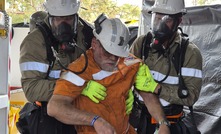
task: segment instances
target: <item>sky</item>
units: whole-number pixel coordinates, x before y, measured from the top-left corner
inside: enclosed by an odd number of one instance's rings
[[[140,7],[142,6],[142,0],[112,0],[115,1],[120,5],[127,3],[129,4],[141,6]],[[185,6],[188,7],[193,6],[192,3],[192,1],[190,0],[185,0]],[[211,5],[216,4],[221,4],[221,0],[216,0],[212,1],[212,3],[210,3]]]
[[[128,4],[136,5],[141,7],[142,5],[142,0],[112,0],[115,1],[120,5],[125,4],[127,3]]]

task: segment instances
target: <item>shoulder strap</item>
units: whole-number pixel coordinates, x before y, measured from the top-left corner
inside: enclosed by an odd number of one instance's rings
[[[189,43],[188,38],[182,37],[182,40],[180,44],[179,43],[173,55],[172,61],[178,75],[179,79],[179,85],[178,94],[180,98],[186,98],[188,95],[188,90],[186,86],[185,85],[184,80],[181,73],[181,69],[182,69],[185,58],[185,55],[187,47]]]
[[[80,17],[79,16],[79,20],[84,26],[82,31],[85,38],[85,45],[86,49],[89,49],[91,46],[91,42],[93,37],[94,37],[93,33],[93,29],[92,25],[91,25]]]
[[[150,48],[150,44],[152,39],[152,35],[149,31],[144,37],[142,42],[141,53],[141,57],[139,57],[143,60],[145,60],[148,56]]]
[[[179,66],[180,70],[182,66],[183,68],[183,64],[185,59],[186,50],[189,43],[189,38],[182,37],[182,39],[180,49],[181,49],[180,52],[180,61],[179,65],[180,64]]]
[[[186,50],[189,43],[189,39],[184,37],[182,39],[181,48],[180,55],[179,70],[179,87],[180,87],[178,91],[178,92],[182,92],[181,88],[182,89],[186,89],[188,92],[188,89],[185,85],[185,84],[184,80],[182,76],[181,69],[183,66],[183,62],[184,64]],[[198,130],[194,117],[193,112],[193,107],[191,106],[189,106],[189,108],[191,116],[191,120],[195,129],[197,134],[198,134],[202,133]],[[183,98],[180,96],[179,96],[179,97]]]
[[[46,78],[48,78],[50,71],[53,67],[55,59],[55,58],[52,51],[51,46],[52,46],[56,49],[58,49],[58,45],[54,45],[58,43],[54,37],[51,31],[47,25],[47,24],[43,22],[38,24],[37,25],[37,26],[41,32],[44,38],[46,44],[47,58],[48,62],[49,60],[49,67],[48,69]]]
[[[179,43],[173,55],[172,61],[178,75],[180,73],[182,66],[183,68],[183,62],[184,64],[186,50],[189,43],[189,39],[185,37],[182,37],[182,40],[180,45]]]

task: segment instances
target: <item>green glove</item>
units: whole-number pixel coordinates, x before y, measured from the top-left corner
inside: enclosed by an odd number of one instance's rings
[[[130,89],[128,95],[127,99],[126,100],[126,114],[129,115],[132,111],[134,99],[134,96],[132,92],[132,89]]]
[[[99,100],[104,100],[107,95],[106,92],[106,88],[102,85],[97,82],[96,82],[92,80],[90,80],[87,84],[87,85],[83,90],[81,94],[90,98],[93,102],[98,103],[99,103]]]
[[[154,92],[156,87],[157,87],[158,83],[156,83],[151,74],[149,69],[147,65],[141,63],[138,71],[137,74],[135,81],[135,85],[136,89],[142,91],[149,92],[153,93]]]

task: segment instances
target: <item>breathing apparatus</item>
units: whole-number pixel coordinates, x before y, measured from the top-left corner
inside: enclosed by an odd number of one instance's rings
[[[68,52],[70,51],[74,52],[74,46],[70,44],[74,43],[73,42],[73,39],[76,40],[77,30],[78,19],[78,15],[77,13],[79,9],[80,5],[80,1],[78,0],[46,0],[46,3],[45,1],[44,6],[49,15],[48,19],[50,27],[51,27],[52,33],[56,39],[60,42],[61,45],[63,45],[64,50]]]
[[[159,51],[164,51],[167,47],[165,43],[166,43],[170,44],[173,40],[174,39],[173,37],[177,30],[177,28],[179,24],[179,17],[176,17],[179,15],[166,15],[157,13],[153,13],[152,16],[151,28],[152,30],[153,36],[153,40],[151,44],[151,47]]]
[[[51,50],[52,49],[54,55],[58,62],[61,67],[74,73],[77,74],[84,72],[88,65],[87,58],[85,51],[77,45],[76,41],[77,35],[77,27],[79,18],[77,13],[79,9],[80,5],[80,1],[78,0],[45,0],[47,1],[43,4],[45,8],[48,13],[48,17],[49,25],[50,25],[53,36],[57,39],[62,50],[67,53],[74,53],[75,51],[75,47],[77,47],[82,50],[83,54],[84,54],[86,63],[85,66],[82,71],[78,72],[74,72],[68,69],[62,65],[58,56],[57,50],[52,46]]]
[[[153,40],[151,46],[157,50],[158,50],[162,51],[166,49],[167,45],[166,47],[165,41],[169,41],[168,44],[170,44],[173,40],[173,36],[176,31],[179,24],[178,20],[182,15],[186,14],[186,12],[184,0],[166,0],[168,1],[162,0],[156,0],[153,6],[149,9],[148,13],[152,13],[151,28],[153,32]],[[172,22],[172,26],[170,25]]]
[[[75,42],[77,34],[77,28],[78,18],[78,14],[74,14],[74,15],[58,17],[49,15],[49,23],[51,27],[52,33],[56,39],[60,42],[61,48],[67,53],[74,52],[75,50],[75,46],[71,45],[71,44]],[[54,23],[54,21],[58,21],[56,22],[62,21],[56,27]],[[66,22],[66,21],[70,21],[71,23]]]
[[[178,26],[180,22],[180,19],[186,12],[184,1],[185,0],[166,0],[168,1],[162,0],[156,0],[154,5],[149,9],[149,13],[152,13],[151,26],[152,34],[151,36],[152,40],[150,44],[150,47],[154,49],[168,58],[169,67],[166,75],[162,80],[158,81],[158,83],[162,83],[165,79],[166,80],[169,75],[171,68],[171,60],[169,56],[170,50],[171,49],[167,49],[168,45],[172,43],[175,37],[175,34],[178,29]],[[178,95],[180,98],[184,98],[188,96],[188,91],[186,87],[182,86],[178,87],[182,89],[178,90]],[[179,75],[179,81],[181,81],[182,83],[181,77],[182,79],[180,72]],[[145,46],[144,48],[143,46],[143,52],[144,50]],[[144,43],[146,42],[145,40]]]

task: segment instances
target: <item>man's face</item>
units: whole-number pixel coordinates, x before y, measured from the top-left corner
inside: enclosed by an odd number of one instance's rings
[[[92,46],[94,57],[95,62],[98,64],[101,69],[107,71],[111,71],[109,72],[116,70],[117,65],[119,57],[111,54],[105,50],[99,40],[96,40],[94,37],[92,41]]]

